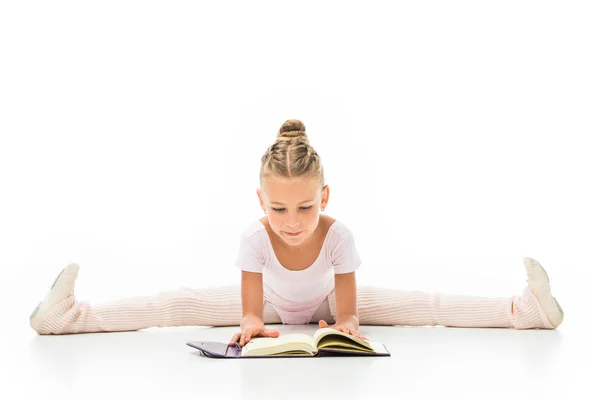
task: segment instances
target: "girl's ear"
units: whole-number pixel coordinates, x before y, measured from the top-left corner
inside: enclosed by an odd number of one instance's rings
[[[321,208],[325,208],[327,204],[329,199],[330,189],[328,185],[325,185],[322,190],[321,201]]]
[[[256,192],[259,199],[260,205],[264,212],[265,211],[266,211],[263,199],[261,193],[260,189],[256,189]]]

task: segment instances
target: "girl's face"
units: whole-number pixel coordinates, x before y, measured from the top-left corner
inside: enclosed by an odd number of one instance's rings
[[[270,178],[263,181],[263,190],[256,189],[262,209],[267,212],[270,227],[284,242],[291,246],[298,246],[311,236],[319,224],[319,210],[326,206],[329,194],[329,188],[326,184],[322,189],[317,179],[311,178],[296,178],[285,180],[277,178]]]

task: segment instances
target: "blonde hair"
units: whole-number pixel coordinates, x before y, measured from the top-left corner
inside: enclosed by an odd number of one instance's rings
[[[324,173],[321,160],[318,154],[309,143],[305,130],[305,125],[299,120],[291,119],[284,122],[280,128],[276,141],[266,151],[263,155],[261,160],[260,179],[260,186],[262,189],[264,179],[269,177],[286,178],[308,177],[318,179],[321,189],[324,185]]]

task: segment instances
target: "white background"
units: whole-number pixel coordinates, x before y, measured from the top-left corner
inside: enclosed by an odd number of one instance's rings
[[[359,282],[401,289],[493,296],[519,295],[526,284],[522,256],[537,258],[549,273],[553,291],[566,313],[562,331],[585,338],[597,324],[596,293],[600,213],[598,138],[600,101],[598,6],[593,2],[308,2],[156,2],[108,1],[98,2],[4,2],[0,7],[0,242],[2,335],[30,339],[37,335],[28,326],[28,317],[62,268],[73,261],[81,265],[75,296],[95,303],[186,286],[200,287],[239,282],[239,271],[234,265],[240,232],[262,213],[256,194],[260,159],[285,119],[302,119],[311,144],[321,156],[332,197],[325,212],[352,228],[363,263],[357,274]],[[596,351],[591,340],[584,350]]]

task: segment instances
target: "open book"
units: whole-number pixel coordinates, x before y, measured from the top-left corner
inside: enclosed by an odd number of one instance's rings
[[[364,340],[346,333],[330,328],[320,328],[312,336],[305,334],[291,334],[281,335],[277,338],[255,337],[242,347],[237,344],[229,347],[227,343],[209,342],[188,342],[187,345],[199,349],[205,355],[209,357],[236,358],[267,357],[306,357],[315,356],[320,357],[343,356],[391,356],[384,344],[368,340]]]

